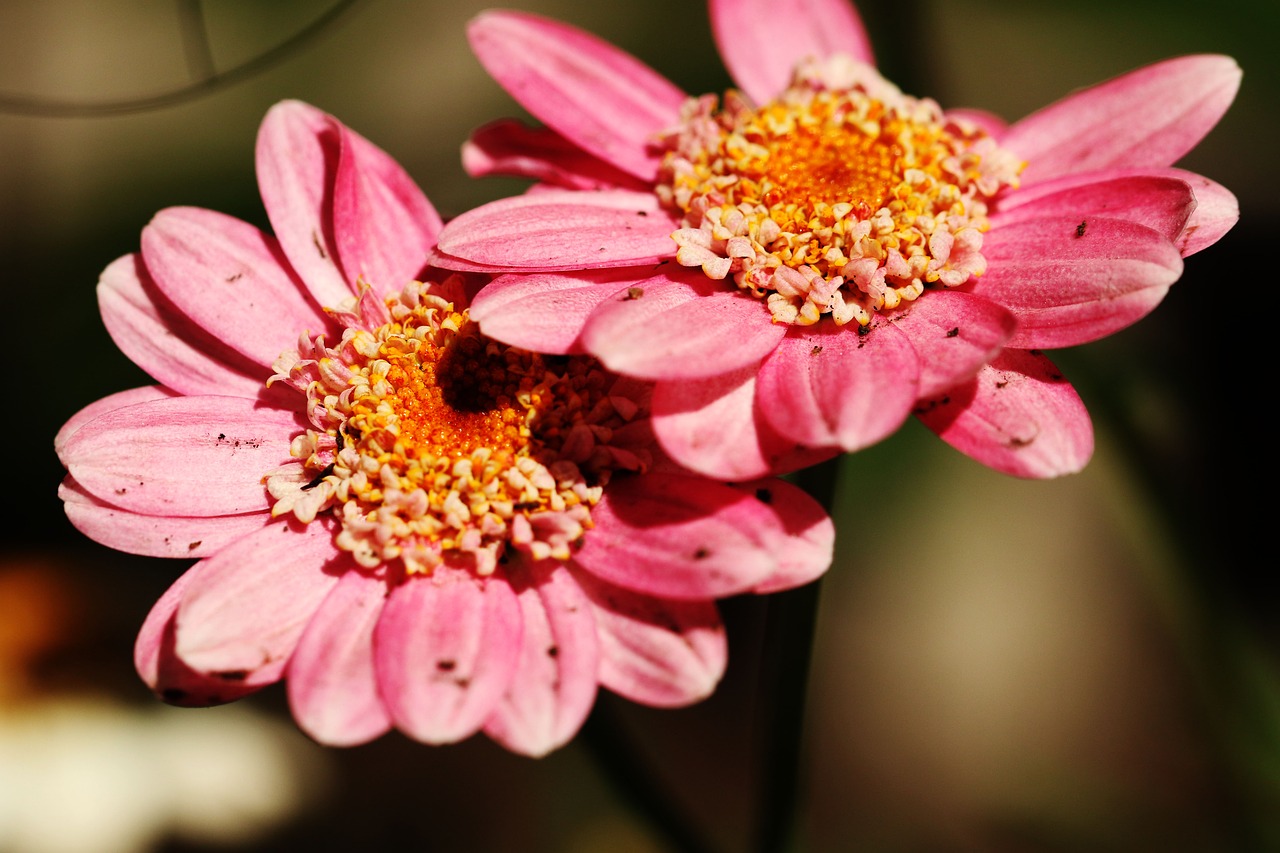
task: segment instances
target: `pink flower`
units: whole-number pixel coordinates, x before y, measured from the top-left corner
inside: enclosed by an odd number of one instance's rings
[[[775,479],[730,486],[700,478],[672,464],[656,447],[647,419],[648,385],[609,374],[592,357],[543,357],[486,339],[467,317],[469,286],[460,275],[432,282],[424,265],[441,221],[423,193],[388,155],[331,117],[299,102],[283,102],[267,113],[257,143],[258,180],[274,237],[227,215],[189,207],[162,210],[143,231],[140,251],[111,263],[98,286],[103,319],[115,342],[159,384],[114,394],[80,411],[59,433],[55,446],[69,473],[60,492],[77,528],[103,544],[135,554],[199,559],[156,604],[137,638],[137,671],[161,697],[178,705],[229,702],[283,678],[298,725],[323,744],[356,744],[395,728],[428,743],[452,742],[482,730],[513,751],[539,756],[571,739],[592,706],[599,684],[644,705],[678,706],[706,697],[722,674],[727,653],[716,598],[801,585],[822,573],[830,562],[834,530],[822,508],[796,487]]]
[[[463,151],[471,174],[511,174],[537,179],[532,192],[472,209],[444,227],[434,262],[443,267],[500,274],[474,301],[472,315],[489,336],[549,354],[589,352],[618,373],[654,380],[654,431],[673,458],[712,477],[741,478],[798,467],[825,455],[860,449],[891,434],[913,413],[952,446],[997,470],[1024,477],[1049,477],[1080,470],[1093,452],[1092,426],[1081,399],[1041,350],[1080,345],[1116,332],[1150,312],[1181,274],[1183,257],[1215,243],[1239,218],[1233,194],[1200,175],[1170,167],[1215,125],[1233,99],[1242,73],[1229,57],[1191,56],[1151,65],[1068,97],[1009,126],[991,115],[906,96],[876,73],[862,23],[846,1],[711,0],[710,13],[721,55],[742,91],[693,99],[634,58],[570,26],[521,13],[485,12],[469,27],[473,49],[486,68],[545,128],[503,121],[478,130]]]

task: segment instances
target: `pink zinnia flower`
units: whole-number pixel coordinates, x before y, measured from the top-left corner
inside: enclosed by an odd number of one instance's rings
[[[706,697],[723,672],[727,650],[715,598],[800,585],[823,573],[831,559],[834,528],[820,507],[797,487],[776,479],[726,486],[674,466],[655,446],[647,416],[648,385],[607,373],[592,357],[544,357],[486,339],[467,317],[468,285],[456,273],[437,283],[423,274],[441,220],[419,188],[388,155],[331,117],[299,102],[281,102],[266,115],[257,143],[258,180],[274,237],[227,215],[195,208],[167,208],[143,230],[141,250],[109,265],[98,288],[104,323],[121,349],[160,383],[112,395],[76,414],[55,441],[69,474],[60,490],[70,519],[89,537],[121,551],[198,560],[156,604],[137,638],[136,665],[144,680],[167,701],[191,706],[230,701],[285,677],[292,711],[304,731],[325,744],[359,744],[394,727],[429,744],[455,741],[481,730],[514,751],[538,756],[566,742],[582,724],[601,685],[644,705],[677,706]]]
[[[1233,100],[1242,73],[1226,56],[1190,56],[1146,67],[1063,99],[1011,125],[976,110],[942,110],[934,101],[909,97],[877,74],[862,23],[845,0],[775,3],[762,0],[711,0],[710,14],[722,57],[742,91],[693,98],[628,54],[564,24],[514,12],[485,12],[470,24],[470,42],[483,65],[545,128],[502,121],[479,130],[463,150],[469,172],[536,178],[535,191],[459,215],[441,234],[435,264],[502,274],[474,302],[472,315],[489,336],[550,354],[589,352],[614,371],[655,381],[653,427],[669,453],[685,465],[720,478],[752,477],[866,446],[891,434],[913,413],[951,445],[996,470],[1027,477],[1049,477],[1082,469],[1094,449],[1091,422],[1078,395],[1041,350],[1079,345],[1119,331],[1151,311],[1181,274],[1183,257],[1217,242],[1239,217],[1233,194],[1209,179],[1171,166],[1211,129]]]

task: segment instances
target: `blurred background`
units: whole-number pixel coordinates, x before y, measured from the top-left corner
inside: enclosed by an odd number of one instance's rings
[[[1280,851],[1280,603],[1271,591],[1276,443],[1266,414],[1277,302],[1268,246],[1280,224],[1280,158],[1276,158],[1280,8],[1273,0],[1071,0],[902,0],[861,4],[884,73],[908,91],[1017,118],[1077,88],[1175,54],[1222,51],[1244,67],[1243,89],[1224,121],[1182,164],[1223,183],[1240,197],[1241,223],[1214,248],[1187,260],[1186,273],[1154,315],[1111,339],[1054,355],[1093,412],[1099,448],[1083,474],[1048,483],[997,476],[955,453],[913,422],[887,442],[840,462],[834,507],[839,529],[836,561],[821,590],[799,764],[794,851]],[[68,525],[55,492],[62,473],[51,438],[72,412],[105,394],[149,381],[111,345],[97,314],[94,286],[105,264],[137,247],[140,229],[165,205],[213,207],[266,227],[252,171],[256,127],[271,103],[298,97],[334,114],[402,162],[446,217],[522,187],[464,177],[458,147],[473,126],[519,111],[468,53],[464,24],[487,4],[473,0],[206,0],[0,0],[0,238],[16,384],[30,367],[34,384],[13,397],[14,485],[0,559],[0,853],[109,853],[372,849],[576,851],[751,851],[774,775],[761,762],[784,734],[770,721],[779,668],[793,679],[804,655],[768,656],[769,603],[757,598],[725,601],[732,662],[722,687],[710,701],[682,711],[651,711],[605,695],[582,737],[542,761],[513,757],[483,738],[435,749],[394,734],[353,750],[322,749],[294,730],[279,687],[215,710],[175,710],[156,701],[132,672],[132,639],[148,608],[186,564],[130,557],[94,545]],[[726,88],[702,4],[689,0],[529,0],[511,5],[568,20],[630,50],[692,93]]]

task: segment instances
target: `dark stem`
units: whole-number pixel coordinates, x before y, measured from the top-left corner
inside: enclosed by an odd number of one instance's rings
[[[802,786],[800,782],[808,680],[820,594],[820,580],[798,588],[775,594],[768,601],[759,680],[759,698],[762,756],[754,851],[758,853],[780,853],[788,849],[794,835]],[[795,474],[794,480],[830,512],[834,504],[840,456]]]

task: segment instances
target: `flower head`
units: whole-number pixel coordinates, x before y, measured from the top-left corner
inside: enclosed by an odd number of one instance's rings
[[[161,211],[143,231],[141,250],[109,265],[98,288],[103,320],[116,343],[159,384],[114,394],[77,413],[59,433],[55,445],[69,473],[60,490],[70,519],[92,539],[135,554],[199,559],[155,605],[138,638],[135,663],[146,682],[167,701],[191,706],[230,701],[283,678],[300,727],[322,743],[353,745],[395,728],[428,743],[450,742],[482,730],[515,752],[538,755],[564,744],[582,724],[601,685],[641,703],[668,707],[696,701],[714,689],[727,653],[715,599],[734,594],[777,590],[810,581],[830,564],[833,531],[829,517],[797,487],[771,478],[734,486],[710,481],[674,465],[652,438],[649,385],[610,372],[589,355],[539,355],[487,338],[468,315],[474,281],[425,265],[442,223],[426,197],[390,157],[329,115],[291,100],[271,108],[258,135],[257,175],[273,235],[214,211],[178,207]]]
[[[545,128],[500,121],[478,130],[464,149],[464,164],[472,174],[512,174],[536,179],[534,191],[469,211],[444,227],[434,263],[498,276],[476,298],[472,314],[487,335],[548,353],[590,353],[619,373],[654,381],[654,430],[669,454],[693,469],[725,479],[782,471],[879,441],[914,414],[950,444],[992,468],[1022,477],[1049,477],[1080,470],[1093,452],[1092,426],[1082,401],[1042,350],[1078,345],[1112,334],[1148,314],[1182,273],[1182,258],[1216,242],[1239,217],[1233,194],[1205,177],[1172,167],[1221,118],[1239,86],[1240,69],[1226,56],[1194,56],[1158,63],[1077,93],[1010,125],[982,111],[943,109],[931,100],[907,96],[876,72],[863,25],[845,0],[791,4],[780,27],[778,8],[760,0],[711,0],[709,9],[718,46],[739,90],[692,98],[634,58],[578,29],[527,14],[489,11],[471,22],[471,44],[484,66]]]

